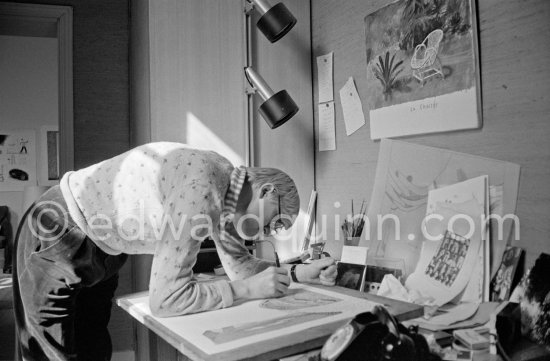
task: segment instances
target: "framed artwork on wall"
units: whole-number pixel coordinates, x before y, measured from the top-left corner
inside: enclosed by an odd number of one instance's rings
[[[367,103],[369,107],[371,138],[375,139],[467,129],[479,128],[482,123],[479,56],[478,51],[478,38],[475,0],[398,0],[365,17],[366,68],[367,74]]]

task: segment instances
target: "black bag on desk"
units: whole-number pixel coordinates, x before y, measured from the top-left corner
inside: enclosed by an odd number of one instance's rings
[[[384,307],[376,306],[373,311],[359,314],[351,321],[334,332],[326,342],[321,351],[321,361],[328,361],[433,361],[441,360],[438,356],[431,354],[426,341],[423,336],[417,333],[417,328],[407,329],[392,316],[388,312]]]

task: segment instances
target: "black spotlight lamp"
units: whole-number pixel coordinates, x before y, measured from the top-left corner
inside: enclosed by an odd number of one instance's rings
[[[282,125],[297,113],[299,109],[298,107],[286,90],[282,90],[276,93],[272,90],[262,77],[250,67],[244,69],[248,81],[255,90],[260,96],[264,102],[259,106],[259,112],[271,128],[274,129]]]
[[[267,0],[252,0],[251,2],[257,9],[261,16],[256,25],[257,27],[272,44],[277,41],[289,32],[296,23],[297,20],[283,3],[278,3],[272,7]]]

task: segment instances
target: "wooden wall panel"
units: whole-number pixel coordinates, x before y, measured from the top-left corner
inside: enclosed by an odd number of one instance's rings
[[[150,3],[149,23],[150,27],[151,111],[152,141],[166,140],[189,143],[204,135],[190,122],[199,121],[207,131],[221,139],[229,149],[244,159],[245,149],[245,128],[243,74],[244,53],[242,41],[242,9],[240,1],[186,1],[165,0]]]
[[[479,0],[478,8],[484,128],[477,130],[407,137],[402,140],[425,145],[434,146],[517,163],[522,166],[517,213],[521,223],[521,239],[514,243],[527,251],[527,264],[531,263],[539,252],[550,252],[550,221],[550,103],[550,69],[547,64],[550,57],[550,3],[545,0],[516,1],[512,0]],[[330,218],[336,215],[344,216],[349,210],[350,199],[369,199],[373,185],[379,147],[379,142],[370,140],[368,108],[363,104],[367,124],[350,137],[346,137],[338,91],[350,75],[354,77],[360,97],[364,98],[366,90],[366,67],[364,29],[364,17],[390,2],[386,0],[365,1],[353,0],[338,3],[328,0],[312,1],[312,37],[314,57],[334,51],[334,80],[336,111],[337,150],[332,152],[316,152],[315,173],[316,183],[319,193],[318,216],[325,214]],[[332,243],[329,248],[339,257],[342,243]],[[314,103],[317,103],[317,84],[314,78]],[[329,224],[329,237],[339,230]],[[343,205],[338,209],[333,206],[338,201]],[[315,109],[315,120],[319,119]]]
[[[130,9],[132,21],[130,23],[130,56],[129,60],[130,68],[130,145],[134,147],[151,141],[150,104],[150,54],[149,31],[149,10],[148,1],[140,0],[130,2]]]

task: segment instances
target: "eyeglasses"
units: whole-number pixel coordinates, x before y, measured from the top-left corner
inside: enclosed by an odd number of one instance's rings
[[[285,229],[285,225],[282,220],[281,213],[281,206],[280,195],[278,195],[278,211],[277,215],[269,224],[264,226],[263,231],[264,236],[269,236],[273,234],[276,234],[283,229]]]

